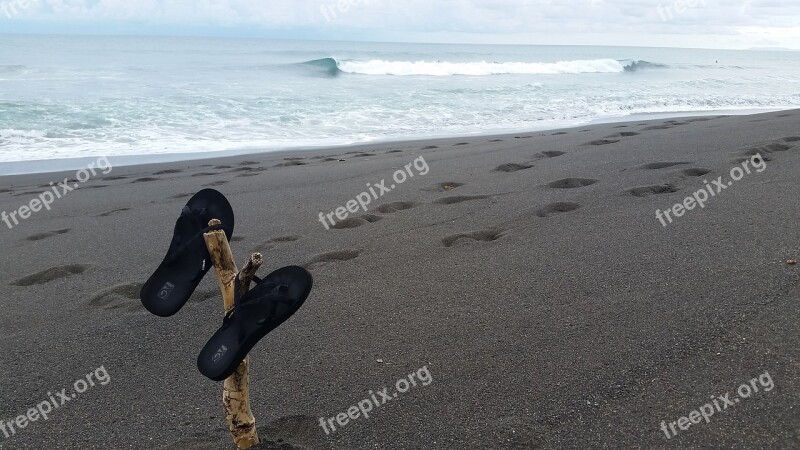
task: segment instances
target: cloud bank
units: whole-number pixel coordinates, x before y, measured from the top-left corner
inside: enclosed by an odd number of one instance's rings
[[[13,31],[40,30],[48,26],[56,30],[63,26],[81,27],[90,33],[96,29],[108,30],[117,24],[123,29],[142,28],[210,30],[234,35],[267,33],[271,36],[346,39],[349,35],[359,39],[413,41],[553,44],[641,45],[738,48],[760,46],[800,47],[800,2],[794,0],[445,0],[100,0],[0,0],[0,30]]]

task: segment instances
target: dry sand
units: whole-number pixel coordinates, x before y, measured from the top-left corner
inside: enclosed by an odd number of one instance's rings
[[[0,432],[1,448],[125,448],[230,449],[220,402],[221,386],[202,377],[195,368],[195,356],[221,321],[221,298],[211,273],[182,311],[167,320],[149,315],[140,305],[137,291],[164,256],[176,217],[190,194],[211,186],[229,196],[238,217],[233,250],[241,264],[250,251],[263,251],[269,270],[292,264],[306,265],[315,276],[315,289],[306,304],[289,322],[265,338],[252,353],[253,403],[265,448],[387,448],[800,447],[800,269],[785,262],[800,255],[800,186],[800,110],[749,116],[640,121],[547,132],[376,145],[289,154],[271,153],[215,160],[117,168],[107,176],[97,177],[9,231],[1,221],[0,330],[0,420],[11,420],[101,365],[110,373],[111,383],[93,388],[8,439]],[[345,229],[325,230],[317,219],[422,155],[431,170],[396,187]],[[759,151],[768,159],[766,171],[751,174],[665,228],[656,220],[655,209],[666,209],[741,163],[736,161]],[[768,370],[776,388],[757,394],[668,440],[659,427],[662,420],[673,421]],[[369,395],[426,365],[434,378],[326,437],[318,418],[336,416]],[[0,178],[0,210],[12,211],[70,173]]]

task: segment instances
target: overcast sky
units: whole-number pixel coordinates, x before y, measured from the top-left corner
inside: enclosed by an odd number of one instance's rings
[[[277,38],[435,42],[621,45],[724,48],[779,47],[800,49],[800,0],[436,0],[0,0],[0,32],[151,34],[259,36]]]

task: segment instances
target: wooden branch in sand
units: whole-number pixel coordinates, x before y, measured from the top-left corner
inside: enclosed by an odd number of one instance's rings
[[[234,306],[234,281],[236,280],[238,271],[236,264],[233,258],[231,249],[226,237],[224,230],[215,230],[203,235],[215,268],[216,273],[219,281],[224,304],[226,312]],[[221,225],[220,220],[214,219],[209,222],[209,226],[214,226]]]
[[[249,449],[260,442],[256,427],[256,422],[250,407],[249,396],[249,356],[241,363],[236,372],[224,381],[223,396],[223,403],[230,432],[238,449]],[[229,311],[234,305],[234,289],[239,289],[242,295],[248,291],[251,280],[263,262],[261,254],[253,254],[242,271],[238,273],[231,249],[226,237],[224,230],[216,230],[205,234],[204,238],[213,262],[222,293],[225,311]],[[214,219],[209,222],[209,227],[222,224],[219,220]]]
[[[243,295],[248,291],[251,283],[257,271],[263,265],[263,256],[259,253],[254,253],[246,263],[243,269],[238,274],[238,285],[240,290],[240,294]]]

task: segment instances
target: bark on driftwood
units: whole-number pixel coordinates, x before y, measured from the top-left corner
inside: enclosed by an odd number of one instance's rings
[[[240,365],[235,373],[224,381],[223,396],[223,403],[230,432],[238,449],[247,450],[260,442],[256,427],[256,422],[250,407],[249,396],[249,356]],[[205,234],[204,238],[212,259],[222,292],[225,311],[229,311],[234,305],[234,289],[240,289],[241,294],[246,293],[256,272],[263,262],[262,256],[258,254],[252,255],[242,271],[238,271],[224,230],[216,230]],[[215,219],[209,222],[209,226],[220,225],[220,221]]]

